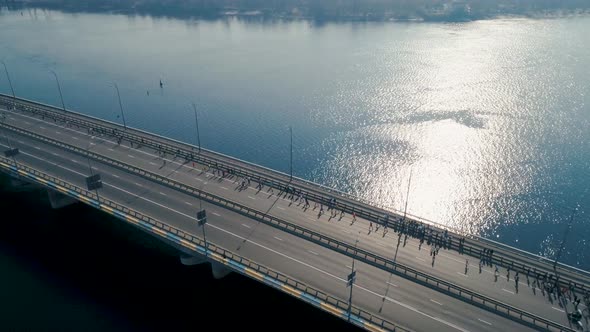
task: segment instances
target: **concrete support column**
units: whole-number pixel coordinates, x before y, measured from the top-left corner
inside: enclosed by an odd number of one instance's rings
[[[49,189],[47,189],[47,191],[50,203],[52,208],[54,209],[58,209],[75,203],[79,201],[71,197],[62,194],[53,190]]]
[[[22,179],[13,177],[11,176],[8,181],[6,189],[12,192],[23,192],[36,190],[40,188],[39,186],[35,184]]]
[[[190,266],[195,265],[202,264],[207,262],[205,258],[202,256],[194,256],[185,254],[181,254],[180,256],[180,260],[183,265]]]
[[[228,275],[231,271],[231,270],[224,265],[220,263],[216,262],[212,262],[211,265],[213,277],[216,279],[220,279]]]

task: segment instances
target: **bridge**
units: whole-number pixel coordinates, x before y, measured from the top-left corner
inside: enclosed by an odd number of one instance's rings
[[[0,144],[3,154],[0,158],[0,171],[10,175],[12,185],[25,189],[30,187],[46,189],[52,206],[56,209],[78,201],[103,211],[150,234],[178,250],[181,263],[188,265],[210,263],[214,276],[220,278],[231,272],[239,273],[284,292],[362,328],[373,331],[577,331],[567,317],[576,307],[584,312],[584,329],[588,330],[588,305],[587,301],[574,302],[588,294],[590,273],[479,237],[459,234],[452,229],[372,203],[332,189],[199,147],[60,108],[6,95],[0,95]]]

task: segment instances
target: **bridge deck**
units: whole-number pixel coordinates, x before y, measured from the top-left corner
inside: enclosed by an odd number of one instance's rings
[[[564,310],[557,302],[551,303],[538,288],[530,287],[522,273],[517,293],[512,273],[510,281],[506,281],[506,270],[502,269],[500,278],[495,283],[492,268],[483,266],[480,274],[477,259],[461,255],[453,250],[441,249],[433,267],[429,247],[425,242],[420,251],[417,239],[408,238],[406,244],[402,236],[398,249],[398,235],[391,229],[385,235],[382,228],[369,230],[369,221],[359,217],[353,224],[351,214],[332,218],[324,205],[324,215],[318,216],[319,209],[311,200],[309,209],[287,198],[266,186],[259,190],[255,181],[243,190],[239,189],[240,178],[220,176],[211,169],[204,171],[202,165],[189,163],[144,146],[131,147],[125,142],[119,145],[111,135],[95,136],[86,130],[25,114],[11,112],[3,122],[40,135],[106,156],[206,191],[281,218],[347,243],[354,244],[358,238],[358,247],[391,258],[396,257],[396,261],[448,281],[562,324],[568,326]],[[209,216],[207,236],[214,242],[341,298],[345,299],[349,296],[344,280],[350,271],[351,258],[263,224],[227,209],[203,202]],[[356,262],[358,276],[353,297],[354,304],[413,329],[472,330],[525,329],[523,326],[461,301],[398,277],[369,265]],[[91,164],[102,176],[105,187],[99,191],[101,195],[190,232],[200,234],[194,216],[200,203],[195,197],[104,163],[91,160]],[[84,187],[84,177],[89,175],[88,162],[79,155],[13,131],[2,130],[8,135],[1,145],[17,145],[22,152],[17,160]],[[465,272],[466,258],[470,262]]]

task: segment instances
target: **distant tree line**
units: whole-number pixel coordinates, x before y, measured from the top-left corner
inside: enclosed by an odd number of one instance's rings
[[[561,12],[569,13],[590,10],[590,0],[6,0],[27,5],[69,10],[106,11],[124,11],[166,15],[217,16],[229,14],[256,14],[266,16],[301,17],[319,20],[377,20],[400,19],[451,20],[467,20],[496,17],[502,15],[531,15]]]

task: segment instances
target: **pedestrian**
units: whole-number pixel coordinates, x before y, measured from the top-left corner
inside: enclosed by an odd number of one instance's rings
[[[468,272],[468,261],[466,258],[465,267],[465,271],[464,269],[466,275]]]
[[[479,274],[483,273],[482,272],[482,267],[483,263],[480,259],[479,266]]]
[[[352,213],[353,217],[352,220],[353,222],[356,221],[356,213],[354,212]]]

